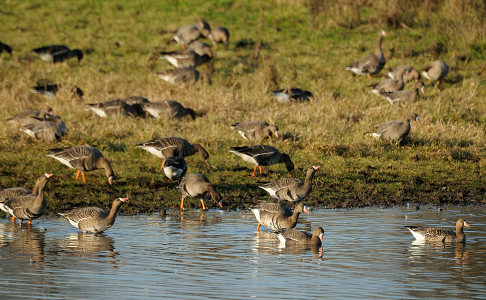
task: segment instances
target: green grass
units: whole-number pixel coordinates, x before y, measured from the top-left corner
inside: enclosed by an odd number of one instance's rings
[[[305,169],[312,165],[322,165],[315,178],[313,191],[305,204],[325,207],[347,207],[400,205],[410,201],[437,205],[484,203],[486,122],[484,58],[486,40],[484,23],[461,29],[448,11],[456,2],[448,1],[429,20],[419,13],[409,24],[410,29],[386,27],[381,18],[382,7],[361,7],[359,20],[348,26],[338,26],[330,15],[334,6],[323,12],[311,23],[305,1],[75,1],[8,1],[0,8],[1,40],[14,48],[13,56],[0,56],[0,120],[27,109],[49,106],[65,120],[70,133],[59,142],[48,144],[33,140],[6,123],[0,134],[0,187],[31,186],[41,172],[52,172],[57,176],[49,183],[47,198],[50,212],[87,205],[106,206],[114,199],[128,194],[131,203],[123,208],[128,213],[151,212],[168,207],[177,208],[180,194],[174,183],[164,184],[159,159],[135,147],[135,143],[158,137],[176,135],[201,144],[209,151],[213,170],[209,175],[205,164],[196,156],[187,158],[190,172],[206,173],[225,198],[224,204],[230,209],[246,207],[259,200],[269,198],[257,185],[286,175],[283,165],[266,168],[266,177],[249,178],[252,167],[227,151],[232,146],[248,144],[228,127],[235,122],[254,119],[264,119],[276,122],[286,139],[263,141],[289,154],[298,169],[296,176],[303,179]],[[384,47],[388,67],[405,63],[420,69],[429,61],[440,58],[452,68],[441,90],[428,86],[424,97],[406,106],[392,106],[367,92],[365,86],[381,79],[354,78],[343,70],[346,65],[373,50],[377,33],[382,27],[387,30]],[[170,86],[156,77],[155,72],[171,68],[168,63],[159,60],[152,69],[154,55],[163,49],[178,49],[177,44],[168,42],[178,26],[192,23],[202,16],[213,26],[225,25],[231,31],[230,48],[215,47],[213,85],[199,84],[186,88]],[[84,111],[85,103],[93,103],[139,94],[152,100],[174,99],[207,115],[194,121],[183,120],[177,121],[115,117],[104,120]],[[49,148],[87,144],[98,147],[112,163],[118,179],[113,187],[107,185],[102,171],[87,173],[88,185],[74,181],[74,171],[45,156]],[[421,125],[413,123],[410,138],[401,145],[368,139],[363,133],[386,121],[404,118],[412,110],[422,117]],[[49,64],[31,56],[30,49],[57,42],[87,52],[81,63]],[[82,101],[72,97],[67,90],[61,90],[55,99],[48,100],[30,93],[30,88],[41,78],[84,89],[85,97]],[[297,85],[311,91],[316,95],[309,104],[279,105],[269,96],[273,88]],[[254,47],[235,48],[236,42],[245,39],[256,42],[261,38],[263,45],[256,60],[252,60]],[[199,207],[198,200],[189,200],[185,206]]]

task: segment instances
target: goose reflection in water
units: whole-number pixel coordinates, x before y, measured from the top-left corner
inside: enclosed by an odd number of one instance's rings
[[[8,253],[4,256],[9,256],[8,252],[14,252],[21,255],[13,256],[19,259],[24,256],[28,256],[30,260],[30,264],[40,263],[44,263],[45,253],[44,249],[45,247],[45,236],[44,229],[35,227],[20,227],[10,222],[5,223],[0,223],[0,244],[1,252],[6,252]],[[12,266],[17,265],[8,259],[3,259],[2,261]]]
[[[253,250],[260,254],[267,254],[278,255],[282,254],[297,255],[303,255],[307,253],[310,248],[314,258],[322,258],[323,254],[323,247],[316,245],[285,245],[280,242],[278,238],[277,233],[268,231],[261,231],[256,233],[255,240]]]
[[[63,241],[61,247],[64,254],[72,256],[89,257],[110,257],[115,258],[118,253],[114,251],[114,242],[113,238],[109,236],[104,234],[76,233],[72,233]]]

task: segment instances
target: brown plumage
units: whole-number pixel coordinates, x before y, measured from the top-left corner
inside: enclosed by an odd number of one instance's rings
[[[191,84],[195,83],[201,78],[208,83],[211,84],[211,80],[208,74],[204,72],[200,74],[195,68],[191,67],[187,67],[185,68],[178,68],[159,72],[156,74],[158,77],[171,84],[178,85],[182,85]]]
[[[11,117],[6,120],[10,123],[13,123],[20,126],[24,126],[29,125],[35,122],[40,118],[42,119],[46,115],[56,116],[51,114],[52,110],[51,108],[47,107],[47,108],[40,110],[29,110],[23,111]]]
[[[321,246],[323,241],[324,231],[322,227],[319,227],[314,230],[313,234],[306,232],[299,231],[291,229],[282,231],[278,235],[279,240],[286,245],[316,245]]]
[[[32,123],[24,126],[19,129],[21,131],[36,139],[43,140],[51,142],[60,140],[68,131],[66,126],[64,122],[60,117],[53,115],[48,114],[44,114],[43,118],[31,117]]]
[[[320,166],[313,166],[307,170],[306,174],[305,181],[301,181],[300,179],[292,178],[285,178],[273,181],[264,185],[260,187],[270,194],[270,196],[276,199],[281,200],[286,200],[291,202],[300,201],[304,199],[309,195],[312,190],[312,180],[316,171],[320,169]]]
[[[202,56],[191,50],[180,50],[182,51],[160,52],[163,57],[162,58],[166,59],[170,63],[177,68],[196,67],[204,63],[208,62],[211,58],[210,56],[206,54],[202,55]]]
[[[273,211],[267,210],[267,207],[258,206],[251,209],[255,216],[258,222],[257,230],[258,232],[261,225],[262,225],[275,231],[279,231],[283,229],[291,229],[295,227],[298,221],[299,216],[301,212],[309,213],[308,209],[301,203],[296,205],[296,206],[292,214],[288,215],[288,210]]]
[[[45,174],[39,182],[37,194],[33,194],[23,195],[12,198],[7,198],[2,204],[0,201],[0,208],[8,213],[13,216],[12,220],[14,223],[17,218],[21,224],[23,220],[28,220],[28,224],[30,225],[31,221],[39,217],[44,213],[46,205],[44,195],[44,190],[46,184],[52,176],[52,174]]]
[[[177,188],[181,189],[182,195],[181,200],[180,209],[183,210],[184,200],[187,197],[192,197],[201,198],[201,203],[203,210],[207,210],[206,209],[203,198],[206,194],[210,194],[213,201],[215,201],[220,208],[223,208],[222,203],[221,196],[214,188],[214,187],[209,180],[205,175],[201,174],[190,173],[183,177],[180,183]]]
[[[412,103],[410,102],[415,102],[419,96],[419,92],[423,94],[425,93],[424,85],[422,81],[418,81],[415,85],[413,90],[406,90],[391,92],[380,93],[379,95],[383,98],[387,100],[392,105],[397,102],[401,102],[402,103],[407,102]]]
[[[194,51],[196,53],[201,56],[207,55],[211,58],[215,57],[212,51],[211,46],[203,42],[199,41],[195,41],[190,44],[189,45],[187,49],[190,50]]]
[[[439,86],[440,82],[445,78],[449,71],[449,67],[448,66],[445,62],[438,60],[432,62],[425,66],[422,72],[423,76],[430,81],[436,81],[437,86]]]
[[[416,239],[420,241],[431,242],[457,242],[462,243],[466,240],[464,232],[464,227],[470,227],[468,223],[462,218],[457,220],[456,225],[456,231],[454,231],[442,228],[427,227],[421,226],[405,226],[413,235]]]
[[[391,68],[387,74],[388,77],[395,80],[398,80],[399,76],[399,74],[403,71],[407,71],[405,72],[404,72],[403,79],[404,83],[406,83],[412,81],[417,81],[420,79],[420,75],[418,71],[416,69],[411,66],[407,65],[398,65],[397,67]]]
[[[150,115],[155,118],[172,119],[182,118],[188,116],[189,116],[194,120],[197,115],[193,109],[184,107],[181,103],[173,100],[165,100],[163,101],[144,103],[143,108]]]
[[[396,76],[399,77],[395,80],[390,78],[383,80],[380,82],[376,84],[369,85],[369,86],[374,88],[369,92],[376,94],[376,95],[380,95],[380,93],[391,92],[403,90],[404,86],[404,80],[403,78],[407,71],[403,70]]]
[[[44,174],[37,178],[37,179],[32,189],[32,190],[27,189],[22,187],[19,187],[7,188],[0,191],[0,209],[4,210],[6,212],[8,211],[1,206],[8,198],[13,198],[21,196],[30,195],[37,195],[38,193],[39,187],[44,180],[49,174]]]
[[[266,145],[257,145],[253,146],[232,147],[229,152],[236,154],[244,160],[255,165],[253,172],[251,176],[255,176],[257,167],[259,167],[260,174],[262,174],[262,166],[267,166],[279,163],[284,163],[289,173],[291,173],[294,169],[294,165],[289,156],[284,153],[280,153],[280,151],[274,147]]]
[[[141,148],[162,159],[169,157],[185,157],[193,155],[196,153],[198,153],[205,163],[210,167],[209,160],[209,154],[201,145],[197,144],[193,144],[189,143],[186,139],[178,137],[166,137],[163,138],[146,142],[137,143],[137,147]]]
[[[211,32],[208,37],[214,45],[218,43],[222,43],[227,47],[229,43],[230,34],[228,29],[225,27],[221,26],[219,27],[213,28]]]
[[[112,100],[100,103],[91,104],[87,104],[89,107],[85,110],[92,111],[97,115],[104,118],[108,116],[118,115],[129,116],[135,117],[139,115],[136,109],[122,100],[116,99],[117,100]]]
[[[175,41],[184,47],[194,41],[200,38],[201,36],[208,37],[209,33],[211,30],[210,25],[204,20],[199,20],[193,25],[187,25],[179,27],[176,32],[173,38]]]
[[[86,183],[84,172],[91,171],[98,169],[104,169],[109,184],[112,185],[114,174],[113,170],[109,162],[96,147],[88,146],[77,146],[75,147],[68,147],[64,148],[50,149],[47,156],[55,158],[63,164],[69,167],[77,170],[76,181],[81,173],[83,182]]]
[[[385,123],[377,127],[371,135],[376,138],[379,139],[397,140],[401,140],[406,137],[409,133],[411,128],[410,124],[410,120],[419,121],[419,117],[416,113],[412,113],[403,121],[393,121]]]
[[[114,200],[112,204],[111,209],[107,211],[97,207],[92,207],[80,208],[74,209],[64,213],[60,213],[58,214],[64,217],[75,227],[81,230],[85,233],[87,232],[98,233],[104,232],[108,229],[114,224],[118,210],[119,210],[120,206],[128,200],[128,198],[119,198]]]
[[[238,123],[231,125],[232,129],[237,131],[245,140],[259,140],[264,139],[274,134],[277,139],[278,137],[278,127],[273,124],[269,124],[262,120],[256,120],[252,121],[249,121]]]
[[[386,36],[385,31],[381,30],[378,35],[378,38],[376,46],[375,52],[364,57],[345,68],[345,69],[350,71],[358,75],[366,75],[369,77],[380,72],[384,66],[386,62],[383,52],[382,47],[382,41],[384,36]]]

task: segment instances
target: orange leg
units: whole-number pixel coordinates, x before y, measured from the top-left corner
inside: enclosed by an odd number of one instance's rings
[[[86,183],[85,174],[84,172],[81,172],[82,179],[84,183]]]
[[[259,165],[259,171],[261,176],[263,174],[262,169],[261,165],[260,167]]]
[[[252,177],[254,177],[256,173],[257,167],[257,165],[255,165],[253,172],[251,176]]]
[[[180,211],[181,210],[183,210],[184,201],[184,197],[181,197]]]
[[[437,81],[437,86],[439,86],[440,82],[440,80]]]
[[[81,172],[80,170],[77,170],[76,177],[75,178],[76,182],[79,178],[79,176]]]
[[[28,220],[27,223],[28,226],[31,226],[32,220]]]
[[[370,79],[372,78],[371,75],[366,76]]]
[[[17,219],[13,216],[10,217],[12,218],[10,218],[13,224],[15,224],[16,220]]]
[[[204,200],[203,199],[199,200],[201,201],[201,204],[204,212],[206,209],[204,202]]]
[[[261,225],[260,221],[257,226],[257,230],[258,232]]]
[[[163,166],[166,160],[164,157],[161,167],[159,168],[162,169],[163,169]]]

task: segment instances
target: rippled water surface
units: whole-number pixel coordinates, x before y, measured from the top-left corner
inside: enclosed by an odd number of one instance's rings
[[[0,220],[0,298],[91,298],[95,299],[114,298],[205,298],[232,299],[239,298],[300,299],[324,296],[335,298],[414,298],[421,297],[462,298],[485,298],[486,276],[486,208],[480,207],[448,208],[441,212],[427,207],[416,211],[399,208],[390,209],[318,210],[302,217],[297,229],[309,231],[319,225],[326,229],[323,248],[281,248],[275,235],[265,229],[257,235],[255,216],[249,211],[232,212],[212,211],[202,213],[198,211],[185,212],[182,219],[177,212],[162,218],[157,215],[119,216],[113,228],[101,235],[81,234],[65,220],[56,218],[36,220],[31,228],[15,226],[7,219]],[[404,225],[423,224],[453,228],[457,217],[464,217],[472,226],[466,230],[467,245],[415,244],[413,238]]]

